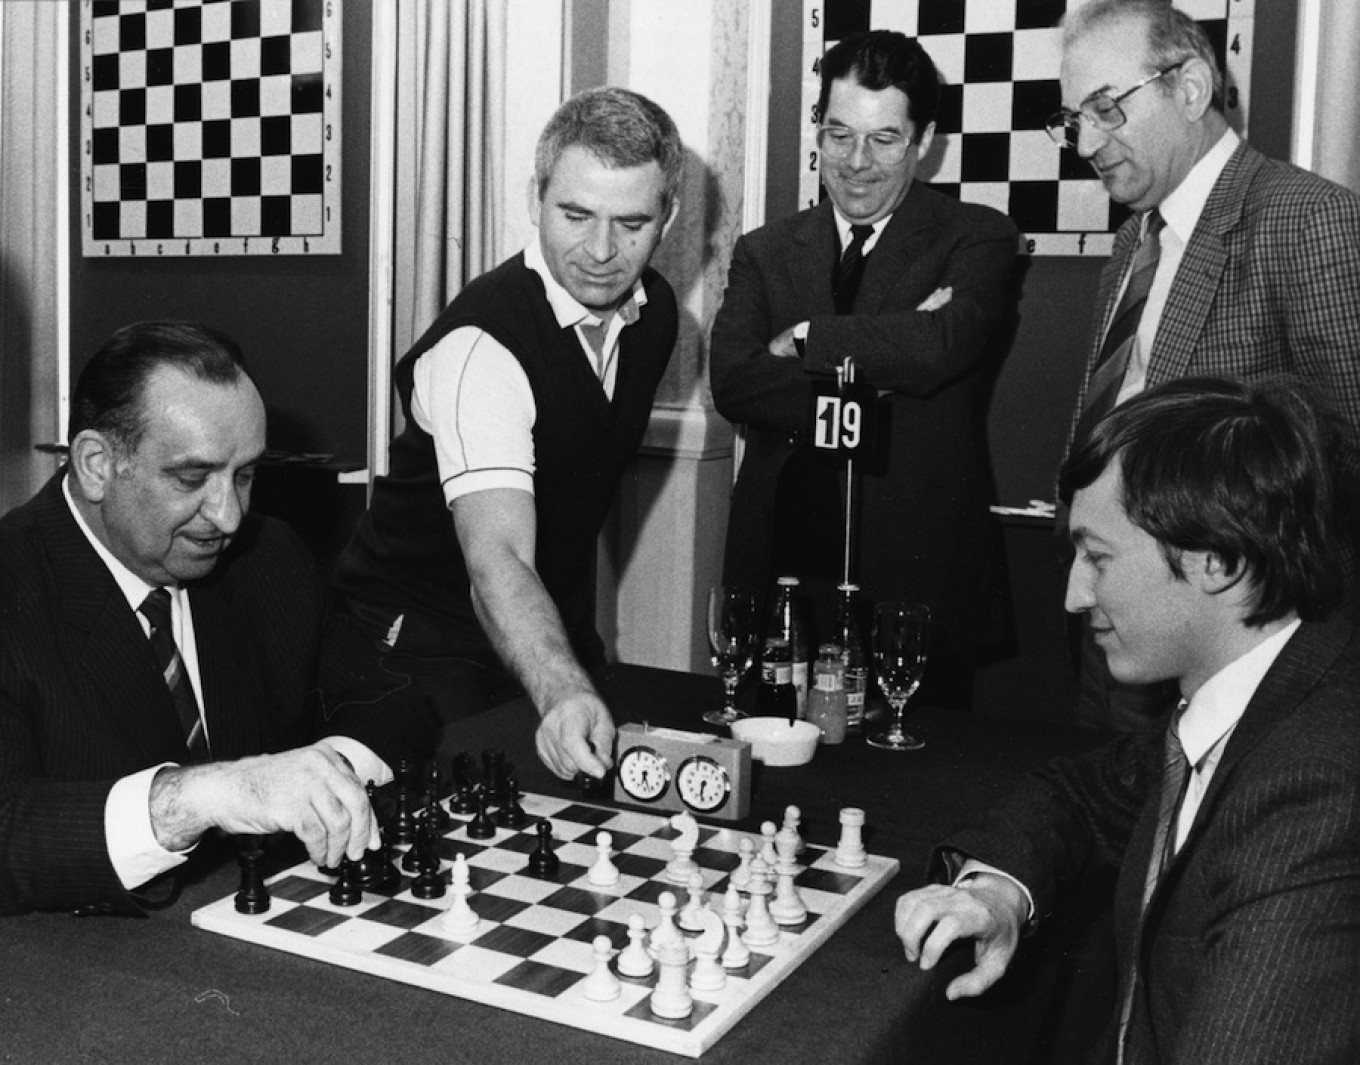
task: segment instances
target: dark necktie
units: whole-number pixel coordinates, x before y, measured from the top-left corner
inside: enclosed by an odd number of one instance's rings
[[[1143,237],[1133,257],[1127,282],[1104,339],[1091,377],[1075,439],[1084,439],[1096,422],[1113,408],[1124,379],[1130,357],[1137,341],[1137,333],[1150,288],[1156,273],[1160,255],[1160,233],[1165,223],[1155,207],[1148,213]]]
[[[851,240],[838,261],[833,280],[833,298],[838,314],[849,314],[853,306],[866,261],[863,247],[874,231],[872,225],[852,225],[851,230]]]
[[[186,739],[186,746],[193,760],[204,761],[210,757],[210,751],[191,683],[175,641],[171,624],[171,601],[169,592],[162,587],[151,591],[138,609],[151,624],[150,643],[170,693]]]
[[[1180,716],[1179,709],[1168,728],[1164,743],[1164,769],[1158,814],[1142,897],[1141,910],[1145,911],[1157,884],[1173,856],[1178,812],[1184,799],[1189,780],[1188,763],[1177,732]],[[1136,993],[1137,960],[1135,956],[1126,975],[1122,998],[1119,1031],[1118,1061],[1123,1065],[1127,1035]]]

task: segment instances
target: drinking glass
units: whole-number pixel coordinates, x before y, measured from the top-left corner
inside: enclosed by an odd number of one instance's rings
[[[925,743],[903,731],[902,720],[906,705],[921,683],[927,660],[930,623],[930,611],[925,605],[913,603],[889,602],[876,606],[873,634],[874,658],[878,683],[891,708],[891,718],[886,730],[875,732],[867,738],[868,744],[888,750],[901,751],[920,749]]]
[[[735,694],[740,677],[753,664],[756,636],[756,598],[754,590],[733,586],[718,586],[710,589],[707,614],[708,635],[714,666],[719,669],[725,688],[724,703],[721,709],[706,712],[702,717],[705,722],[716,725],[727,725],[746,716],[735,704]]]

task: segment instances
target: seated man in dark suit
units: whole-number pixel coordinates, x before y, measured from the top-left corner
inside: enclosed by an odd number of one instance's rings
[[[0,519],[0,914],[42,909],[129,913],[166,894],[155,880],[181,864],[211,828],[233,833],[293,832],[318,863],[333,865],[345,854],[356,858],[378,838],[363,782],[390,775],[361,726],[331,725],[351,734],[285,749],[315,737],[304,712],[313,682],[321,612],[319,585],[306,552],[285,525],[246,514],[254,469],[265,447],[265,408],[231,339],[189,323],[153,322],[126,327],[104,344],[81,373],[72,401],[69,462],[32,500]]]
[[[1150,390],[1119,406],[1075,446],[1059,480],[1076,552],[1069,579],[1066,608],[1087,615],[1113,675],[1124,682],[1176,681],[1182,703],[1145,732],[1127,734],[1087,757],[1051,765],[992,813],[985,826],[952,836],[936,855],[933,884],[899,899],[895,923],[909,958],[930,969],[955,939],[975,938],[975,967],[948,985],[949,999],[980,994],[1005,973],[1026,925],[1052,910],[1062,888],[1100,864],[1120,869],[1113,914],[1121,985],[1099,1061],[1212,1063],[1353,1062],[1360,1059],[1357,1012],[1360,981],[1360,640],[1339,613],[1337,471],[1341,436],[1293,382],[1268,380],[1251,384],[1188,377]]]

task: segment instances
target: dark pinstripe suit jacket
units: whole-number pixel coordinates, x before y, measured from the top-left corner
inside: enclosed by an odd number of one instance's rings
[[[115,779],[160,762],[183,760],[183,739],[167,689],[134,613],[69,513],[57,475],[32,500],[0,519],[0,913],[85,906],[117,910],[136,909],[114,874],[104,843],[104,804]],[[190,590],[204,699],[215,757],[232,758],[279,748],[306,737],[305,697],[312,683],[320,619],[320,589],[310,558],[283,524],[250,515],[228,554],[210,577]]]
[[[1244,142],[1237,148],[1216,183],[1188,244],[1160,320],[1149,361],[1147,387],[1175,378],[1200,374],[1250,379],[1287,372],[1317,383],[1360,436],[1360,197],[1317,176],[1260,154]],[[1135,216],[1117,234],[1113,253],[1102,274],[1085,376],[1076,407],[1078,413],[1122,275],[1135,248],[1139,222]]]
[[[1351,1064],[1360,1060],[1360,635],[1343,619],[1301,626],[1262,681],[1228,743],[1186,839],[1160,881],[1144,915],[1138,914],[1158,810],[1164,723],[1070,762],[1056,762],[995,810],[984,827],[959,833],[945,844],[1015,875],[1031,889],[1039,915],[1051,911],[1060,888],[1094,863],[1118,864],[1120,873],[1114,906],[1116,943],[1122,975],[1135,966],[1142,988],[1125,1059],[1133,1065],[1178,1062],[1212,1065]],[[1113,1031],[1097,1061],[1114,1061]]]

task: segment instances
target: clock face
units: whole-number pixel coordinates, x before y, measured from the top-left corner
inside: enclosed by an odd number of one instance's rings
[[[642,802],[651,802],[660,798],[666,791],[670,783],[671,771],[666,759],[650,747],[636,746],[629,749],[621,755],[617,770],[619,783],[630,796]]]
[[[731,778],[727,769],[712,759],[702,755],[694,755],[681,764],[677,776],[677,789],[681,798],[687,806],[702,812],[709,812],[717,809],[725,803],[732,788]]]

